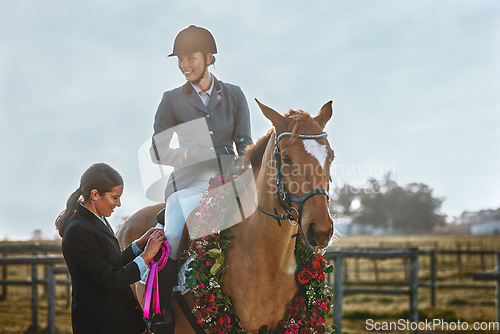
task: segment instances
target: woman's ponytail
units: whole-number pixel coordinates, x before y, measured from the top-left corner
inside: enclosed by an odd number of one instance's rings
[[[66,208],[57,218],[55,222],[56,229],[59,231],[59,235],[62,237],[64,233],[64,230],[68,222],[76,210],[80,196],[83,194],[81,188],[79,188],[73,192],[68,199],[66,204]]]

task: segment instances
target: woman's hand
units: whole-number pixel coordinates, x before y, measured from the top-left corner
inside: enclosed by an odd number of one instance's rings
[[[147,241],[147,243],[143,252],[140,256],[143,258],[146,263],[147,263],[157,254],[160,249],[166,238],[162,229],[155,229],[150,235]]]
[[[136,245],[142,250],[144,250],[144,248],[146,245],[150,237],[155,231],[159,231],[163,232],[163,229],[159,228],[153,228],[155,227],[151,228],[143,235],[136,241]]]

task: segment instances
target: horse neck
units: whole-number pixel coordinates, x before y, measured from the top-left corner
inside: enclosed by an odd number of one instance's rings
[[[289,267],[295,265],[294,258],[295,238],[291,238],[293,234],[297,233],[297,227],[292,226],[287,219],[282,221],[279,227],[277,220],[260,212],[256,211],[247,221],[244,225],[244,243],[248,250],[252,250],[252,254],[258,258],[266,258],[265,263],[274,271],[277,265]],[[286,214],[279,203],[274,185],[275,172],[273,159],[273,155],[275,135],[272,133],[265,150],[260,168],[255,171],[256,186],[257,192],[257,203],[260,208],[270,213],[274,213],[275,207],[279,214]]]

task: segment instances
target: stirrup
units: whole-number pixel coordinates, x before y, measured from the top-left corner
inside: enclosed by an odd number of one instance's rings
[[[146,320],[146,329],[145,333],[152,334],[174,334],[175,330],[175,316],[170,306],[167,308],[171,315],[172,321],[166,321],[164,317],[160,314],[154,314],[151,318]]]

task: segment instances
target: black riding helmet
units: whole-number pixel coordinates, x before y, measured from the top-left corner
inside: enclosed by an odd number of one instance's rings
[[[192,25],[179,32],[175,39],[174,43],[173,52],[167,56],[176,56],[184,54],[188,54],[193,53],[199,51],[203,53],[210,53],[215,54],[217,53],[217,49],[214,37],[207,29],[193,25]]]

